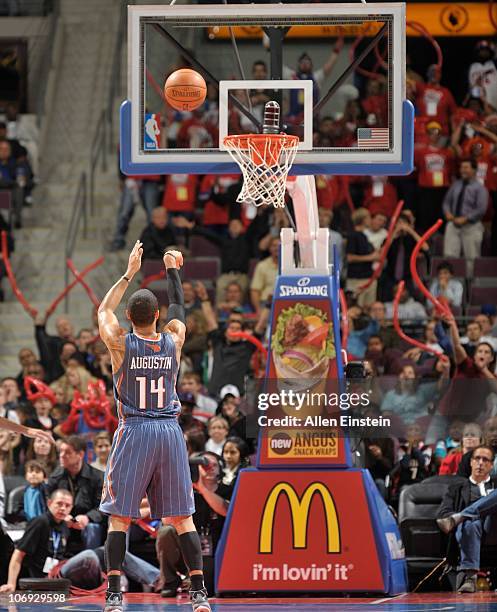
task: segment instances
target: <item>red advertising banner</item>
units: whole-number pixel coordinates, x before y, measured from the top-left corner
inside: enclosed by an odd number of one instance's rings
[[[218,554],[217,591],[379,591],[385,588],[361,471],[350,470],[338,471],[254,471],[243,471],[239,477],[236,499],[224,533],[230,536],[221,542]],[[387,539],[397,542],[397,534],[386,534]]]

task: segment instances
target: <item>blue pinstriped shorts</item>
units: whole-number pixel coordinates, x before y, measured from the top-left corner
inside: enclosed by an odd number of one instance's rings
[[[193,490],[186,446],[183,434],[176,418],[162,418],[130,417],[120,424],[115,433],[106,469],[100,510],[107,514],[135,518],[140,518],[140,504],[143,497],[148,496],[152,518],[158,519],[169,516],[189,516],[195,512]]]

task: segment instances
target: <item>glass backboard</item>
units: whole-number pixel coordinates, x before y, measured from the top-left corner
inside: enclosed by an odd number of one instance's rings
[[[121,107],[121,168],[127,174],[197,173],[202,174],[238,173],[239,169],[223,148],[223,136],[235,133],[259,133],[264,101],[275,99],[282,107],[281,131],[299,136],[300,145],[291,174],[407,174],[412,170],[413,132],[413,107],[405,98],[405,5],[401,3],[349,4],[254,4],[146,6],[129,6],[128,11],[128,98]],[[189,67],[202,74],[208,86],[207,98],[202,106],[191,112],[177,112],[164,100],[163,87],[166,79],[175,69]]]

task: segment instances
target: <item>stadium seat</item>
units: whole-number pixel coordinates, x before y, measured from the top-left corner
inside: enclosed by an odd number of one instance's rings
[[[4,476],[5,494],[5,511],[6,519],[10,522],[14,522],[20,520],[19,511],[22,510],[23,503],[23,496],[24,490],[27,485],[26,480],[21,476]],[[21,504],[19,509],[19,500]]]
[[[436,256],[432,260],[431,266],[430,277],[432,278],[436,277],[437,273],[436,271],[438,266],[443,262],[447,261],[452,265],[453,269],[453,273],[454,277],[459,278],[464,280],[467,274],[466,267],[466,258],[447,258]]]
[[[207,280],[214,281],[220,274],[220,259],[217,257],[193,257],[195,258],[186,259],[184,263],[183,274],[183,279],[196,280]]]
[[[193,257],[203,256],[220,257],[220,250],[218,246],[213,243],[209,240],[202,236],[193,235],[190,239],[189,244],[190,251]]]
[[[434,256],[442,256],[443,254],[443,249],[444,237],[442,233],[438,233],[433,236],[432,241],[432,252]]]
[[[456,318],[462,316],[463,312],[462,306],[457,306],[451,305],[451,307],[450,307],[453,314]]]
[[[483,257],[475,259],[474,264],[474,269],[472,282],[472,286],[483,287],[497,287],[497,257]]]
[[[25,484],[14,487],[9,493],[5,511],[5,518],[10,523],[16,523],[25,520],[23,513],[24,505],[24,493],[26,489],[26,485]]]
[[[425,479],[423,482],[404,487],[400,494],[398,519],[401,536],[405,547],[408,570],[410,588],[412,588],[446,556],[447,544],[447,537],[439,529],[436,523],[437,512],[443,497],[449,485],[455,481],[455,476],[437,476]]]
[[[497,257],[481,257],[474,260],[474,274],[475,278],[483,276],[484,277],[497,277]]]
[[[477,316],[477,315],[481,313],[481,306],[468,306],[466,309],[466,317],[469,318],[473,318]]]
[[[497,304],[497,287],[484,287],[472,286],[470,293],[470,304],[474,305]]]
[[[436,518],[440,504],[449,486],[463,478],[453,475],[438,475],[427,478],[419,483],[405,487],[400,493],[398,519],[401,536],[405,548],[409,579],[410,590],[439,563],[447,554],[448,537],[442,533],[436,524]],[[481,552],[481,567],[489,568],[495,566],[495,557],[497,538],[497,534],[491,533],[485,536]],[[440,585],[437,580],[432,580],[430,586],[435,590],[440,590]]]
[[[164,271],[164,265],[163,261],[159,260],[149,260],[151,259],[142,261],[141,272],[143,277],[146,278],[149,276],[160,273],[162,271]]]

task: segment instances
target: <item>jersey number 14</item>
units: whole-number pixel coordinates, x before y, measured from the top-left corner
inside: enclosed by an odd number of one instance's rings
[[[145,410],[147,406],[147,395],[157,394],[157,408],[164,408],[164,398],[166,391],[164,383],[164,376],[161,376],[158,380],[151,379],[149,380],[145,377],[136,377],[136,379],[139,384],[139,409]],[[147,390],[148,382],[150,383],[149,387]]]

